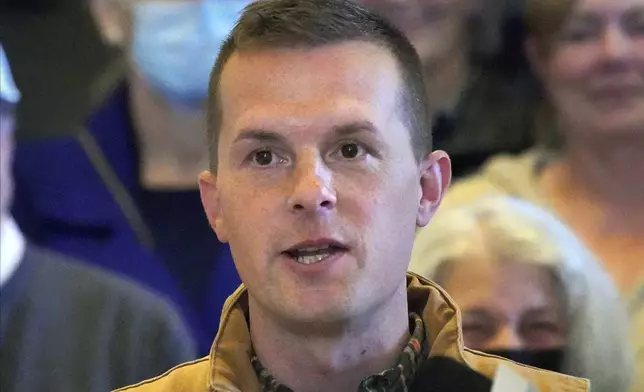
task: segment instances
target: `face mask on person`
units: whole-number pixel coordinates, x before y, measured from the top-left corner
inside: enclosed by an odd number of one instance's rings
[[[513,361],[538,368],[557,372],[561,372],[565,352],[565,348],[555,348],[557,349],[539,350],[498,350],[486,351],[487,353],[509,359]]]
[[[173,103],[190,107],[198,107],[207,96],[209,76],[221,46],[244,8],[251,1],[243,0],[203,0],[201,1],[145,1],[136,3],[133,10],[134,22],[132,53],[135,65],[149,84]]]

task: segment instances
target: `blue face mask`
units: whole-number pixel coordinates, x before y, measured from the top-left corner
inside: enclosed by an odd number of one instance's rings
[[[134,24],[132,54],[136,66],[152,87],[163,94],[170,102],[190,107],[198,107],[207,96],[209,76],[221,46],[249,0],[202,0],[200,1],[142,1],[134,5]]]

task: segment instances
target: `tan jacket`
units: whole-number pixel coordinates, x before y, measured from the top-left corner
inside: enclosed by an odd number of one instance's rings
[[[248,294],[243,284],[227,301],[224,307],[219,331],[214,341],[209,357],[179,366],[159,377],[118,391],[147,392],[261,392],[260,386],[250,361],[251,341],[247,322],[248,304]],[[494,376],[497,366],[503,362],[507,364],[515,371],[534,382],[541,392],[562,392],[589,391],[589,381],[525,366],[496,357],[467,349],[463,347],[460,312],[449,296],[435,284],[411,273],[408,277],[408,298],[410,310],[422,315],[426,328],[428,342],[432,342],[430,356],[439,355],[450,357],[490,377]]]

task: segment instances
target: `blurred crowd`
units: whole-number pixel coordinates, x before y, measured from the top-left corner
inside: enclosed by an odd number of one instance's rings
[[[356,0],[381,12],[408,36],[422,60],[426,92],[433,119],[434,148],[448,152],[455,175],[438,212],[427,227],[418,229],[409,269],[443,286],[461,310],[465,346],[536,367],[590,379],[593,392],[644,392],[644,49],[644,0]],[[204,214],[196,178],[210,165],[204,127],[210,74],[221,45],[249,0],[87,0],[84,4],[104,45],[119,55],[97,78],[100,93],[95,105],[63,136],[16,139],[16,111],[24,98],[10,50],[2,50],[0,82],[1,266],[0,391],[107,391],[158,375],[180,363],[207,355],[219,327],[222,307],[241,282],[229,246],[219,240]],[[46,76],[48,64],[37,64]]]

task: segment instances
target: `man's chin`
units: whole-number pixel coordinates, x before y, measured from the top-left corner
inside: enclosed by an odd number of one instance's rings
[[[312,293],[301,292],[296,296],[283,297],[279,302],[278,307],[274,308],[274,315],[286,323],[307,325],[308,324],[329,324],[343,323],[347,320],[356,316],[357,310],[355,304],[353,304],[350,296],[336,295],[333,293]]]
[[[334,308],[327,308],[303,309],[298,307],[293,309],[283,316],[285,319],[285,326],[294,333],[310,336],[332,336],[339,335],[346,331],[347,327],[356,316],[350,311],[346,309]]]
[[[333,296],[329,296],[322,298],[316,296],[307,298],[304,294],[294,301],[286,301],[284,308],[285,314],[289,316],[294,320],[305,323],[310,322],[323,322],[327,321],[334,322],[340,321],[351,317],[353,313],[351,304],[345,299],[340,299],[334,300]]]

